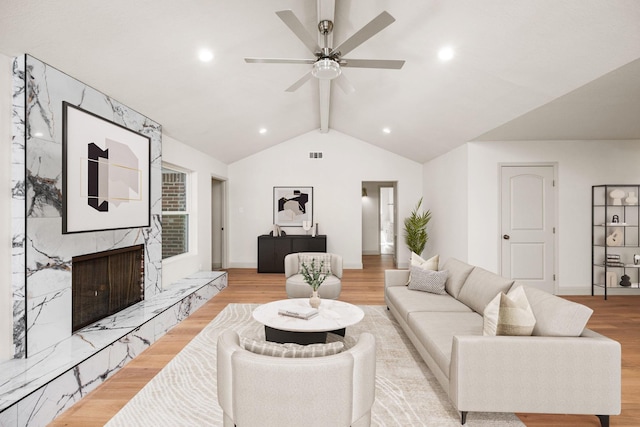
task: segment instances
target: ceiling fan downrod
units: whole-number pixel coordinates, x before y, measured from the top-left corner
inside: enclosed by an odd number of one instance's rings
[[[329,20],[323,20],[318,23],[318,30],[323,36],[324,41],[323,46],[321,50],[320,58],[330,58],[331,50],[328,45],[328,35],[332,32],[333,28],[333,22]]]

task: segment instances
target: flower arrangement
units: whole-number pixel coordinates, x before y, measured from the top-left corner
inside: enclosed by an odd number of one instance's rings
[[[313,291],[317,291],[328,275],[322,273],[324,265],[324,261],[320,261],[319,265],[320,266],[316,267],[315,259],[312,259],[310,265],[305,264],[307,263],[302,263],[301,270],[304,280],[308,284],[312,287]]]

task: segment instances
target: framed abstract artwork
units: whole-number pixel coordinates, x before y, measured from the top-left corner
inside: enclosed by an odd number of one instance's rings
[[[141,227],[148,227],[150,223],[150,155],[151,143],[150,138],[71,104],[63,101],[63,133],[62,230],[63,234]]]
[[[301,227],[304,220],[313,223],[313,187],[274,187],[273,192],[273,201],[274,217],[273,222],[275,225],[284,226]]]

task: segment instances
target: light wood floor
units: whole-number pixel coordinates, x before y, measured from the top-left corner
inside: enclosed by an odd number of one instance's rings
[[[229,303],[261,303],[286,298],[284,290],[284,276],[280,274],[258,274],[255,269],[229,269],[229,286],[192,315],[170,331],[163,337],[103,384],[55,420],[50,426],[102,426],[114,415]],[[640,426],[640,294],[637,296],[611,297],[605,302],[602,297],[579,296],[567,298],[591,307],[595,311],[587,326],[622,343],[622,415],[611,417],[611,426]],[[364,305],[384,305],[383,286],[384,269],[393,268],[390,256],[363,256],[364,270],[345,270],[341,300]],[[596,416],[518,414],[525,424],[533,427],[576,426],[600,426]]]

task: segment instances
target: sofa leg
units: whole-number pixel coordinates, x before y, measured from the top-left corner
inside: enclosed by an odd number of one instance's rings
[[[461,411],[461,425],[464,425],[466,422],[467,411]]]
[[[601,427],[609,427],[609,416],[607,415],[597,415],[600,421]]]

